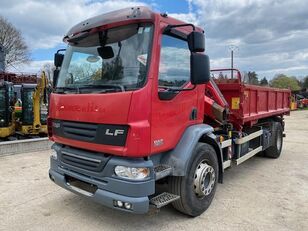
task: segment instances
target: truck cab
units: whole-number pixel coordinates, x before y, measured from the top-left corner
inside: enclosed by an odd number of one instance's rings
[[[55,67],[54,90],[50,97],[48,123],[48,136],[53,142],[49,178],[63,188],[92,199],[108,207],[132,213],[146,213],[151,205],[159,208],[171,202],[176,209],[191,216],[198,216],[208,208],[214,196],[217,183],[223,181],[223,169],[230,166],[232,155],[232,126],[227,125],[227,104],[214,82],[209,82],[210,78],[209,58],[205,53],[204,31],[200,28],[173,18],[165,14],[156,13],[145,7],[133,7],[93,17],[74,26],[65,35],[64,40],[68,45],[64,55],[59,52],[55,53]],[[217,128],[205,123],[205,112],[219,122]],[[205,96],[206,85],[212,93],[212,98]],[[167,189],[160,192],[158,185],[167,185]],[[253,137],[260,137],[263,133],[259,131]],[[258,146],[258,151],[263,150]]]

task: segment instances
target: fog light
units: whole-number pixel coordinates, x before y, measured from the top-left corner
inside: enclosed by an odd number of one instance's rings
[[[144,179],[148,177],[150,173],[150,169],[148,168],[140,168],[121,166],[116,166],[115,169],[115,174],[120,177],[125,178],[131,179],[134,180],[139,180]]]
[[[131,210],[132,205],[130,203],[126,202],[124,204],[125,208],[129,210],[130,208]]]
[[[121,201],[117,201],[117,206],[119,207],[123,207],[123,202]]]
[[[51,152],[51,157],[56,160],[57,160],[57,154],[56,150],[52,149]]]

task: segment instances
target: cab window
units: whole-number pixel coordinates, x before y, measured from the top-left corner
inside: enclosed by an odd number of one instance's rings
[[[188,46],[187,41],[183,40],[167,35],[163,35],[162,40],[161,52],[159,68],[159,80],[158,78],[160,88],[181,88],[185,86],[189,82],[190,78],[190,52]]]

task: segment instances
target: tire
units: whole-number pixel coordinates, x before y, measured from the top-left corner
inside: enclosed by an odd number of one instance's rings
[[[215,151],[212,146],[202,143],[198,143],[193,153],[185,176],[181,177],[175,176],[169,177],[168,184],[170,193],[175,194],[180,196],[180,199],[172,203],[173,207],[177,210],[183,213],[193,217],[199,216],[201,214],[210,206],[216,190],[219,171],[218,170],[218,165],[217,156]],[[202,181],[203,183],[203,187],[204,191],[202,191]],[[201,184],[197,183],[201,181]]]
[[[280,155],[282,150],[283,140],[283,131],[281,123],[277,122],[273,122],[272,133],[273,131],[272,141],[272,145],[263,152],[265,157],[274,158],[279,158]]]

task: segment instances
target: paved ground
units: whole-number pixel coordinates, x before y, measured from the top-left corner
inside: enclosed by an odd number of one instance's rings
[[[292,116],[286,118],[286,133],[287,133],[281,158],[276,160],[255,157],[236,168],[228,170],[225,175],[225,183],[218,187],[215,199],[209,209],[201,216],[193,219],[182,215],[173,210],[171,206],[164,208],[158,213],[154,212],[144,215],[133,215],[111,210],[75,195],[56,186],[48,178],[49,151],[23,154],[11,156],[0,157],[0,230],[135,230],[282,230],[308,230],[308,115],[308,111],[292,112]]]

